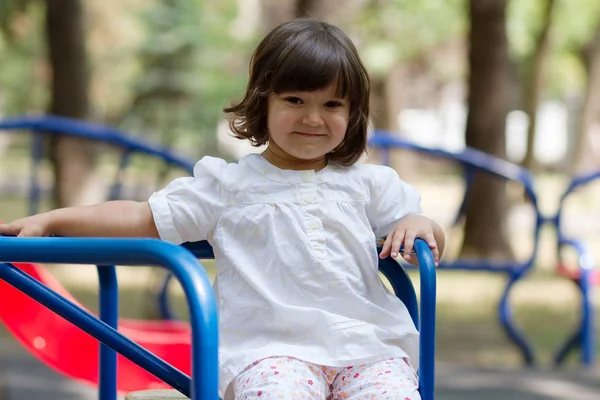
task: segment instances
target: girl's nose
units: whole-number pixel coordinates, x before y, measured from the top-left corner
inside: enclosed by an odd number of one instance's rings
[[[305,114],[302,122],[307,125],[312,126],[319,126],[323,124],[323,119],[321,115],[320,110],[317,108],[308,108]]]

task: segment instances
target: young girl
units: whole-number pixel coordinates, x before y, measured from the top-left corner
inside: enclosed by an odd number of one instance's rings
[[[400,245],[405,244],[404,259],[415,262],[410,255],[416,236],[427,241],[439,261],[444,245],[444,234],[436,223],[420,214],[420,198],[415,189],[399,179],[393,170],[383,166],[355,164],[366,149],[369,112],[369,78],[350,39],[338,27],[312,20],[297,20],[279,25],[262,40],[251,59],[248,89],[242,101],[225,110],[231,117],[231,128],[238,138],[250,140],[255,146],[266,145],[263,154],[251,154],[232,164],[207,156],[196,164],[193,177],[180,178],[152,196],[148,202],[116,201],[91,206],[61,209],[0,225],[0,233],[22,236],[78,236],[157,237],[173,243],[206,240],[213,246],[218,270],[214,287],[219,306],[220,342],[220,383],[227,399],[418,399],[418,334],[404,305],[382,285],[378,273],[376,237],[388,236],[379,257],[398,256]]]

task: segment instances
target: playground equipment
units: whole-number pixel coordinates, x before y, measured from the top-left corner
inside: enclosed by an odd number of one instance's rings
[[[142,154],[159,159],[167,165],[180,168],[189,176],[193,173],[194,163],[166,149],[158,147],[139,138],[133,138],[116,129],[106,126],[63,117],[49,115],[47,116],[30,116],[0,120],[0,130],[10,134],[22,131],[29,131],[33,132],[31,144],[31,164],[29,194],[29,215],[39,212],[41,196],[40,171],[41,163],[44,157],[44,135],[63,135],[81,138],[105,144],[113,145],[122,152],[115,178],[109,190],[106,200],[114,200],[120,197],[122,186],[123,172],[129,165],[134,154]]]
[[[0,279],[0,293],[3,300],[0,303],[0,319],[12,335],[33,355],[54,370],[73,379],[94,385],[98,385],[98,366],[99,358],[96,340],[58,315],[48,310],[41,304]],[[183,373],[189,375],[191,371],[190,366],[191,333],[189,323],[174,321],[155,321],[125,320],[121,319],[118,323],[118,329],[122,334],[164,360]],[[118,360],[119,379],[117,383],[119,391],[126,392],[143,388],[169,388],[167,384],[125,358],[121,356]],[[78,307],[83,308],[71,295],[43,266],[29,263],[13,264],[19,270]]]
[[[98,385],[100,400],[116,400],[117,391],[145,389],[157,384],[152,374],[192,399],[218,399],[218,372],[216,305],[208,277],[196,258],[211,258],[215,255],[206,241],[184,245],[189,250],[153,239],[12,238],[0,237],[0,278],[44,306],[28,306],[28,314],[22,314],[20,319],[12,314],[6,326],[22,341],[32,341],[25,346],[44,362],[74,378]],[[191,321],[191,346],[186,349],[183,342],[173,348],[169,340],[180,338],[185,329],[171,331],[143,323],[117,322],[118,291],[114,264],[125,265],[157,265],[166,267],[178,278],[187,297]],[[390,282],[397,296],[405,303],[416,326],[421,331],[419,380],[421,396],[426,400],[434,400],[435,348],[435,267],[432,252],[424,241],[418,239],[414,244],[420,267],[422,314],[420,320],[416,295],[409,277],[398,263],[391,259],[380,260],[380,268]],[[8,262],[39,262],[97,264],[100,281],[100,321],[68,299],[29,275]],[[169,351],[174,349],[180,355],[187,354],[191,359],[192,379],[167,362]],[[96,359],[94,347],[77,347],[85,341],[88,334],[102,342],[97,370],[92,365]],[[130,375],[140,372],[124,360],[118,364],[115,351],[151,374]],[[158,341],[135,342],[135,337],[126,337],[127,333],[136,333],[138,338],[147,338],[159,331]],[[147,378],[146,385],[131,389],[128,380],[133,376],[139,385]],[[48,316],[52,311],[76,326]],[[13,299],[16,294],[8,292],[8,298],[4,295],[5,287],[1,287],[3,299]],[[5,307],[0,310],[0,318],[4,319]],[[56,284],[46,279],[56,289],[60,289]],[[123,327],[119,333],[116,329],[119,325]]]
[[[55,312],[101,342],[98,371],[99,396],[100,400],[117,400],[117,384],[116,351],[182,393],[195,399],[216,399],[218,391],[218,375],[217,371],[218,353],[217,313],[215,300],[208,277],[196,258],[187,250],[158,240],[148,239],[18,238],[0,237],[0,278],[32,298],[50,310],[39,308],[38,312]],[[166,267],[179,279],[187,299],[190,312],[191,340],[190,356],[192,367],[192,379],[130,339],[117,331],[118,293],[115,265],[153,265]],[[100,320],[15,267],[8,262],[37,262],[97,264],[100,281]],[[51,339],[46,341],[63,341],[61,334],[74,332],[62,331],[55,331],[53,326],[37,326],[38,333]],[[86,356],[86,349],[72,347],[78,352],[71,354],[70,363],[80,363]]]
[[[475,172],[483,172],[506,180],[520,183],[532,205],[536,220],[534,228],[531,233],[533,240],[533,248],[526,260],[520,261],[461,260],[443,261],[439,264],[439,269],[446,269],[476,271],[487,271],[506,275],[508,279],[504,290],[498,304],[498,319],[509,338],[518,348],[526,365],[533,365],[535,361],[532,346],[514,322],[512,318],[512,312],[509,300],[510,293],[515,283],[524,278],[533,267],[538,248],[540,229],[545,219],[540,212],[531,174],[524,168],[476,150],[467,148],[459,152],[453,152],[436,148],[429,148],[414,144],[391,132],[377,130],[369,142],[372,147],[386,151],[393,149],[405,149],[426,154],[455,162],[462,166],[467,183],[463,199],[456,220],[462,215],[470,190],[470,184]]]
[[[558,256],[557,273],[570,279],[576,284],[581,294],[581,306],[580,321],[576,330],[560,348],[553,359],[556,366],[561,365],[569,353],[579,347],[581,351],[581,363],[588,367],[594,365],[595,351],[594,313],[590,297],[591,285],[600,282],[600,272],[595,267],[594,259],[590,250],[582,240],[566,236],[563,224],[563,210],[566,199],[578,189],[600,178],[600,171],[574,176],[561,198],[558,209],[554,215],[544,215],[540,212],[531,174],[524,168],[476,150],[468,148],[456,153],[437,148],[430,148],[417,145],[392,132],[377,130],[369,142],[372,147],[384,150],[384,158],[388,157],[388,152],[393,149],[405,149],[453,161],[463,167],[466,185],[461,205],[457,213],[456,222],[462,214],[469,194],[474,173],[480,171],[510,181],[517,182],[522,185],[534,211],[536,221],[531,236],[533,240],[533,247],[530,254],[524,261],[508,263],[493,262],[486,260],[454,260],[450,262],[443,260],[440,264],[439,269],[454,269],[476,271],[488,271],[507,275],[508,280],[498,305],[498,318],[508,336],[521,352],[524,364],[532,366],[535,362],[531,344],[515,325],[512,319],[512,312],[508,300],[514,284],[525,277],[534,266],[538,250],[540,230],[546,224],[552,226],[556,231]],[[573,268],[568,268],[563,261],[562,252],[566,247],[573,247],[578,255],[578,264]]]
[[[170,386],[195,399],[216,398],[211,374],[206,375],[206,364],[216,374],[216,361],[212,360],[213,337],[205,341],[199,338],[204,332],[212,332],[212,320],[201,310],[204,319],[188,324],[171,321],[142,321],[120,320],[116,331],[117,284],[114,267],[106,264],[144,265],[165,264],[180,281],[185,274],[167,254],[169,250],[160,241],[140,240],[44,238],[34,239],[0,238],[0,270],[0,290],[3,300],[0,310],[0,317],[25,347],[49,366],[66,375],[99,386],[101,400],[113,400],[116,392]],[[30,196],[30,213],[38,212],[41,195],[39,175],[43,134],[62,134],[113,144],[124,151],[108,199],[118,199],[121,187],[121,173],[135,153],[143,153],[160,158],[168,164],[179,167],[191,174],[194,164],[169,152],[125,135],[119,131],[108,127],[55,116],[17,118],[0,121],[0,131],[33,130]],[[435,273],[432,254],[425,243],[417,241],[416,251],[421,264],[421,304],[423,312],[419,320],[417,300],[410,279],[398,264],[390,259],[381,261],[380,266],[398,295],[405,303],[415,324],[421,332],[421,366],[419,374],[422,399],[433,399],[435,339]],[[79,306],[69,294],[41,266],[29,264],[10,265],[10,262],[54,262],[98,264],[100,283],[100,321]],[[213,258],[212,250],[206,242],[185,245],[198,258]],[[200,308],[197,297],[213,293],[204,284],[204,274],[200,276],[202,284],[198,285],[198,276],[193,274],[191,278],[201,293],[188,298],[188,303]],[[175,258],[186,265],[183,270],[189,269],[190,260],[175,251]],[[9,306],[21,301],[28,312],[19,312]],[[92,346],[95,341],[92,337],[103,342],[99,356]],[[193,376],[192,384],[186,374],[191,368]],[[123,355],[117,358],[111,348]],[[74,323],[78,328],[65,322],[62,318]],[[203,353],[208,359],[197,360]],[[114,372],[117,361],[119,376]],[[111,247],[111,252],[101,253]],[[2,284],[1,279],[12,285]]]
[[[594,256],[585,242],[579,238],[567,236],[564,229],[563,218],[564,205],[568,198],[579,189],[599,179],[600,171],[595,171],[573,177],[561,197],[558,210],[552,221],[556,227],[557,241],[557,273],[571,280],[579,289],[581,297],[581,311],[579,323],[574,332],[556,352],[554,358],[554,362],[557,367],[562,364],[570,352],[580,348],[581,352],[581,361],[586,366],[593,366],[595,359],[595,346],[594,315],[591,294],[592,286],[600,284],[600,271],[596,268]],[[563,251],[570,246],[577,252],[577,265],[569,267],[563,259]]]
[[[540,213],[531,175],[528,171],[516,165],[472,149],[466,149],[458,153],[416,145],[390,132],[377,131],[370,141],[372,147],[388,152],[396,147],[455,161],[464,168],[466,188],[456,220],[462,215],[470,189],[473,176],[476,171],[487,173],[509,181],[520,183],[524,188],[535,214],[535,225],[530,234],[534,245],[526,260],[512,263],[489,262],[485,259],[477,262],[463,260],[443,261],[440,268],[480,271],[489,271],[506,275],[508,280],[498,304],[498,319],[510,338],[519,350],[526,365],[533,365],[535,360],[531,345],[512,320],[509,297],[514,284],[523,279],[532,268],[537,253],[540,228],[546,223],[556,228],[559,252],[558,257],[562,259],[561,250],[570,246],[575,247],[579,255],[579,265],[568,269],[562,261],[558,263],[557,272],[576,283],[581,292],[581,314],[580,323],[576,331],[556,354],[555,363],[559,366],[570,351],[580,346],[582,353],[582,364],[589,366],[594,362],[593,308],[589,298],[592,283],[599,280],[600,274],[592,267],[593,257],[582,240],[566,237],[562,224],[562,212],[564,200],[578,188],[597,179],[600,172],[574,177],[563,197],[555,216],[545,216]],[[123,150],[118,171],[107,199],[119,198],[122,170],[127,167],[132,154],[141,153],[162,159],[165,163],[181,168],[188,175],[192,173],[193,163],[170,152],[147,143],[139,139],[134,139],[113,128],[55,116],[18,117],[0,122],[0,131],[32,130],[32,160],[30,192],[30,213],[37,212],[40,198],[39,170],[42,153],[43,134],[62,134],[80,137],[104,143],[110,143]],[[169,280],[167,276],[157,299],[163,317],[173,319],[174,315],[169,308],[166,294]]]

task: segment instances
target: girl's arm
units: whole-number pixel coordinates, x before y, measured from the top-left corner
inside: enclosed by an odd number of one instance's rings
[[[17,220],[7,224],[0,224],[0,235],[14,235],[22,237],[35,237],[52,235],[74,237],[150,237],[155,238],[159,237],[150,207],[148,202],[125,201],[112,201],[90,206],[73,207],[58,209]]]

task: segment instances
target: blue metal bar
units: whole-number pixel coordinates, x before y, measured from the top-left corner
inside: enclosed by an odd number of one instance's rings
[[[521,183],[536,213],[536,225],[533,233],[534,239],[534,248],[529,258],[521,262],[499,262],[476,260],[456,260],[440,263],[439,269],[474,270],[503,273],[509,275],[509,280],[499,304],[498,311],[498,317],[509,337],[521,352],[526,365],[533,363],[532,348],[514,324],[508,301],[509,294],[516,279],[522,278],[533,267],[539,245],[539,238],[542,224],[546,221],[540,212],[531,174],[524,168],[486,153],[470,148],[466,148],[458,152],[452,152],[439,148],[430,148],[418,145],[387,131],[376,131],[368,143],[375,148],[402,148],[427,154],[459,163],[471,173],[479,171],[508,180]]]
[[[188,302],[192,332],[192,372],[191,399],[217,399],[218,392],[218,347],[217,314],[216,305],[209,278],[195,257],[183,248],[153,239],[58,238],[20,238],[0,237],[0,260],[8,262],[32,262],[137,265],[152,265],[163,266],[171,270],[181,283]],[[169,374],[176,376],[173,368],[152,358],[147,351],[87,313],[58,297],[38,282],[21,273],[18,269],[3,264],[0,273],[1,277],[21,290],[25,289],[26,293],[53,310],[71,321],[150,372],[161,370],[160,378]],[[183,392],[182,381],[175,385],[167,382]],[[21,283],[29,278],[29,285]]]
[[[169,286],[172,279],[172,274],[168,273],[164,278],[159,290],[159,294],[157,299],[158,303],[158,307],[161,317],[166,320],[177,320],[179,318],[172,308],[169,300],[168,291]],[[207,241],[200,241],[196,242],[188,242],[181,245],[194,254],[195,257],[201,259],[214,259],[214,253],[212,248]]]
[[[512,270],[516,269],[525,271],[532,267],[538,251],[540,230],[542,224],[545,220],[539,209],[537,197],[533,184],[533,178],[529,171],[522,167],[478,150],[470,148],[466,148],[458,152],[453,152],[439,148],[431,148],[419,145],[385,130],[377,130],[369,140],[369,145],[375,148],[389,149],[394,148],[401,148],[427,154],[444,159],[452,160],[473,172],[480,171],[508,180],[521,183],[536,213],[536,227],[534,233],[534,246],[531,256],[524,262],[505,265],[491,266],[490,270]],[[441,263],[439,268],[479,270],[489,270],[479,262],[472,262],[457,260],[451,264]]]
[[[506,285],[498,305],[498,313],[501,324],[508,336],[517,346],[521,352],[524,361],[527,366],[532,366],[535,362],[531,345],[526,340],[523,334],[514,323],[511,306],[508,301],[510,292],[513,286],[521,277],[517,274],[511,274],[509,278],[507,285]]]
[[[190,391],[190,378],[151,353],[134,342],[128,339],[86,311],[73,304],[11,264],[7,263],[0,263],[0,278],[65,319],[122,354],[127,358],[136,363],[184,394],[189,395]]]
[[[418,152],[426,153],[438,157],[453,160],[457,162],[508,180],[516,181],[522,183],[530,198],[537,203],[537,197],[533,189],[533,179],[530,173],[524,168],[481,151],[470,148],[466,148],[458,152],[453,152],[439,148],[431,148],[415,144],[405,139],[384,130],[379,130],[369,139],[369,145],[376,148],[402,148]]]
[[[581,359],[583,365],[589,367],[593,366],[595,358],[595,351],[594,310],[590,300],[591,286],[591,270],[588,268],[580,268],[581,273],[581,277],[578,283],[581,293],[582,303],[581,340]]]
[[[595,363],[596,340],[594,331],[595,321],[594,309],[590,298],[591,272],[595,267],[595,262],[592,254],[582,241],[566,237],[563,231],[562,220],[563,208],[568,197],[578,189],[600,178],[600,170],[573,177],[561,197],[556,215],[552,218],[557,234],[557,260],[562,260],[561,250],[565,246],[570,246],[575,249],[579,257],[579,267],[580,276],[574,282],[581,292],[581,313],[579,325],[563,345],[559,347],[554,357],[554,363],[558,366],[562,364],[570,352],[580,348],[582,365],[591,366]]]
[[[99,141],[116,145],[120,147],[134,151],[156,156],[171,164],[192,172],[195,164],[165,149],[153,145],[138,138],[129,137],[121,131],[110,127],[69,118],[51,115],[45,116],[31,116],[12,118],[0,120],[0,130],[6,130],[9,132],[15,130],[30,130],[48,132],[52,132],[65,135],[84,138],[90,140]]]
[[[159,294],[157,298],[159,312],[163,320],[178,320],[180,319],[177,315],[173,310],[169,298],[169,294],[168,289],[173,275],[169,273],[165,275],[165,276],[161,285],[159,289]]]
[[[118,311],[119,297],[116,270],[115,265],[97,266],[99,281],[99,312],[100,320],[116,330],[118,327]],[[99,360],[99,400],[117,400],[117,352],[100,341],[99,348],[100,353]]]
[[[558,255],[558,261],[562,260],[561,249],[567,246],[574,248],[578,256],[578,265],[580,276],[572,280],[581,293],[581,312],[579,324],[575,330],[559,348],[556,352],[554,358],[554,363],[557,367],[562,364],[570,352],[579,348],[581,351],[581,360],[583,365],[588,366],[593,366],[595,361],[595,349],[596,345],[594,328],[595,322],[594,308],[590,298],[591,284],[591,276],[592,272],[595,268],[595,262],[592,252],[583,241],[564,236],[560,223],[562,218],[561,214],[562,204],[555,218],[557,227]]]
[[[420,334],[420,367],[419,382],[421,397],[424,400],[433,400],[435,392],[435,345],[436,341],[435,337],[436,327],[436,269],[432,251],[424,240],[418,239],[415,242],[415,250],[419,261],[420,279],[421,305]]]
[[[396,295],[406,306],[413,322],[420,333],[420,353],[419,386],[422,400],[433,400],[435,385],[435,340],[436,318],[436,269],[433,254],[426,242],[421,239],[416,239],[414,249],[419,261],[420,277],[420,283],[421,313],[419,313],[419,307],[415,291],[410,278],[402,266],[390,257],[379,260],[379,269],[389,281]]]
[[[400,264],[390,257],[379,260],[379,270],[388,280],[395,294],[403,303],[406,307],[417,330],[420,330],[419,313],[419,307],[417,297],[412,282],[405,269]]]
[[[206,241],[200,241],[196,242],[187,242],[182,244],[181,246],[191,252],[196,258],[201,259],[214,259],[214,253],[213,249],[210,244]]]
[[[555,354],[553,360],[555,366],[558,367],[563,363],[570,352],[578,347],[582,341],[581,338],[582,333],[581,329],[578,329],[560,346],[558,351]]]
[[[464,166],[463,177],[464,175],[465,189],[462,201],[454,221],[454,225],[457,225],[465,212],[468,199],[472,190],[473,181],[475,176],[475,172],[472,168],[468,166]]]

